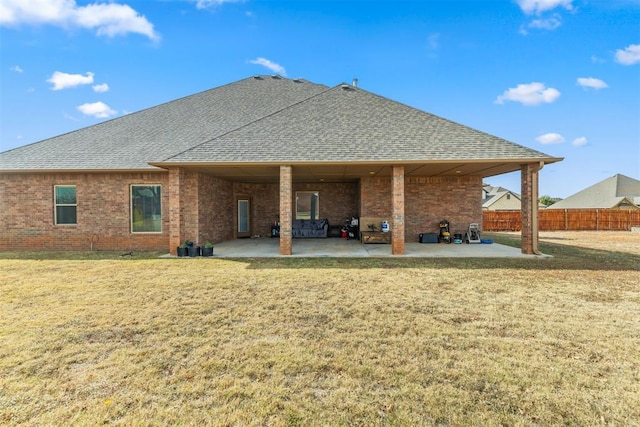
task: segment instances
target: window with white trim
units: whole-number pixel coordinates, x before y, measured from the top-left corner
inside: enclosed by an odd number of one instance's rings
[[[57,225],[77,225],[77,208],[76,185],[54,185],[54,223]]]
[[[157,233],[162,232],[162,217],[161,200],[162,190],[161,185],[131,185],[131,233]]]

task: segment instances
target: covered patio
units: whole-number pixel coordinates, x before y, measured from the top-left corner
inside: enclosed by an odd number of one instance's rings
[[[196,224],[203,229],[215,219],[225,218],[223,228],[229,232],[214,239],[198,237],[196,242],[213,241],[224,249],[223,256],[314,256],[436,256],[446,257],[451,256],[481,257],[506,256],[512,252],[540,256],[538,237],[538,174],[546,162],[538,158],[536,162],[522,163],[522,159],[489,159],[473,161],[405,162],[394,165],[366,162],[281,165],[272,164],[259,166],[244,163],[224,164],[205,162],[198,164],[158,163],[169,171],[169,231],[171,254],[176,255],[175,249],[190,236],[203,236],[202,230],[189,230],[191,224]],[[422,232],[434,232],[438,218],[452,219],[459,231],[472,222],[481,222],[481,190],[482,178],[520,170],[521,176],[522,214],[521,248],[504,250],[452,249],[427,249],[412,240]],[[392,230],[390,244],[375,249],[375,245],[343,246],[337,243],[323,243],[293,239],[291,222],[295,219],[297,192],[316,192],[323,201],[323,218],[329,218],[329,223],[338,224],[350,211],[366,218],[387,218]],[[280,238],[270,243],[246,244],[244,237],[267,234],[271,218],[278,218],[280,225]],[[234,207],[233,217],[228,216],[228,206],[216,205],[213,201],[224,199],[238,203],[242,200],[246,202],[247,232],[241,236],[239,207]],[[210,188],[228,187],[228,193],[211,195]],[[188,192],[186,183],[196,181],[197,193]],[[241,255],[254,245],[258,255]],[[191,205],[206,207],[201,211],[184,209]],[[260,212],[253,212],[249,206],[260,204]],[[345,186],[353,187],[353,194],[344,191]],[[346,197],[334,198],[342,190]]]
[[[392,246],[388,244],[363,244],[357,240],[349,240],[342,238],[310,239],[293,239],[291,255],[281,255],[278,250],[280,242],[278,238],[262,238],[253,238],[228,240],[216,244],[214,248],[214,258],[266,258],[291,257],[312,258],[316,257],[355,258],[382,257],[398,257],[392,254]],[[524,258],[533,259],[547,256],[544,255],[525,254],[518,248],[508,246],[496,243],[486,244],[423,244],[415,242],[406,242],[405,247],[405,253],[399,257],[415,258]]]

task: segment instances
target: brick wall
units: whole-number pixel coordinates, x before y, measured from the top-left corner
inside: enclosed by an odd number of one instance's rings
[[[391,218],[392,214],[391,197],[391,177],[375,177],[373,178],[362,178],[360,184],[360,202],[359,217],[387,217]]]
[[[169,171],[170,182],[169,187],[171,205],[169,210],[173,228],[169,245],[169,252],[175,255],[177,246],[186,240],[191,240],[197,245],[203,245],[207,242],[216,243],[233,238],[233,186],[231,182],[196,172],[189,172],[179,168],[174,168]]]
[[[537,191],[537,185],[539,164],[525,164],[521,166],[521,198],[522,202],[521,209],[521,223],[522,227],[521,234],[521,248],[523,253],[528,254],[532,254],[536,253],[538,249],[537,210],[538,196]]]
[[[343,225],[347,217],[358,216],[357,193],[358,187],[357,183],[298,183],[294,185],[294,191],[319,191],[319,210],[320,218],[327,218],[330,224],[339,225]],[[295,212],[295,202],[293,208]]]
[[[183,206],[184,169],[180,168],[173,168],[169,170],[168,187],[167,192],[169,195],[169,202],[168,209],[165,209],[165,215],[168,215],[170,223],[169,228],[169,239],[170,253],[175,255],[177,251],[176,249],[185,238],[184,233]]]
[[[216,243],[234,238],[234,201],[233,196],[234,188],[231,182],[211,176],[200,174],[198,178],[198,200],[199,217],[198,222],[199,226],[196,238],[198,244],[202,245],[207,242]]]
[[[237,228],[235,221],[237,217],[237,199],[245,197],[250,200],[250,227],[252,235],[270,236],[270,231],[271,223],[279,219],[279,184],[269,183],[233,183],[234,200],[231,201],[233,209],[232,215],[232,231],[234,234]]]
[[[280,166],[279,183],[279,205],[280,207],[279,216],[281,224],[280,230],[279,249],[281,255],[292,255],[292,224],[293,196],[292,167],[287,165]]]
[[[185,239],[191,240],[196,244],[200,243],[198,241],[200,222],[200,198],[199,187],[200,173],[185,171],[182,189],[182,196],[181,205],[184,224],[183,233]]]
[[[55,174],[0,174],[0,250],[89,250],[93,244],[93,250],[147,250],[164,249],[168,247],[169,225],[167,211],[168,205],[168,173],[115,173],[93,174],[77,173]],[[162,233],[130,233],[130,188],[131,184],[162,184],[162,206],[163,214]],[[77,198],[77,225],[54,225],[54,185],[75,185]]]
[[[82,173],[54,174],[0,174],[0,250],[56,249],[89,250],[92,242],[95,250],[166,250],[185,239],[190,239],[202,244],[208,240],[214,243],[235,238],[236,200],[238,196],[251,197],[252,234],[269,235],[271,222],[280,217],[280,184],[234,183],[199,173],[175,170],[170,173],[179,178],[180,187],[170,185],[169,172],[86,174]],[[481,177],[405,177],[405,237],[407,242],[416,241],[420,232],[438,232],[438,224],[441,219],[450,220],[452,232],[465,231],[469,222],[482,223],[481,198]],[[343,224],[347,216],[392,217],[391,178],[365,178],[359,183],[293,183],[293,191],[318,191],[320,195],[320,216],[328,219],[331,224]],[[130,233],[130,184],[158,184],[163,186],[162,201],[163,218],[162,233]],[[77,185],[78,224],[70,226],[54,226],[53,185]],[[183,216],[177,226],[177,234],[170,240],[169,217],[177,218],[176,214]],[[179,203],[169,204],[169,194],[179,198]]]
[[[414,242],[418,240],[418,234],[425,232],[439,232],[438,223],[443,219],[449,220],[452,233],[466,231],[469,223],[474,222],[482,224],[481,193],[482,178],[478,177],[405,177],[405,237],[407,242]],[[361,193],[360,216],[377,217],[392,217],[391,200],[391,178],[363,178],[361,182]]]
[[[391,184],[392,190],[392,221],[394,229],[392,233],[392,255],[401,255],[405,253],[405,185],[404,166],[394,166]]]

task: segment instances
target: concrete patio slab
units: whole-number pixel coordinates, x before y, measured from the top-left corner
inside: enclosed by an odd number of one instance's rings
[[[293,239],[293,254],[288,256],[279,255],[279,240],[271,238],[232,239],[214,245],[214,258],[220,258],[299,257],[399,257],[449,258],[453,257],[466,258],[535,258],[540,256],[523,254],[520,249],[495,243],[489,244],[448,244],[442,243],[434,244],[406,243],[404,255],[391,255],[391,244],[363,244],[357,240],[350,240],[339,238],[315,239]]]

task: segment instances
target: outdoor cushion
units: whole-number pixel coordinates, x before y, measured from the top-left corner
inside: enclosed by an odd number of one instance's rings
[[[309,220],[294,220],[292,223],[292,236],[295,238],[326,238],[328,235],[329,224],[328,219],[311,219]]]

